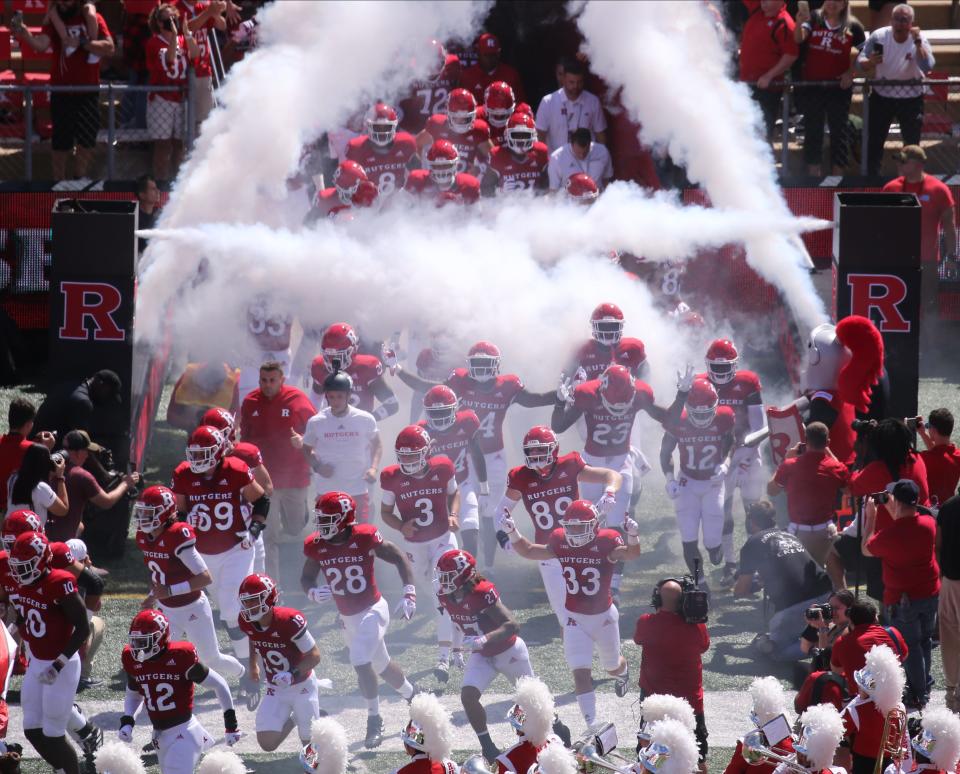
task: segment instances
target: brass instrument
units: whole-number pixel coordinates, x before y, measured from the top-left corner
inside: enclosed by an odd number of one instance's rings
[[[742,754],[745,760],[752,765],[756,765],[765,761],[784,765],[789,770],[798,774],[809,774],[808,769],[797,762],[795,755],[784,755],[773,750],[768,744],[765,736],[759,728],[746,733],[742,741]]]
[[[460,768],[460,774],[493,774],[497,771],[496,767],[492,768],[488,766],[485,760],[481,755],[475,754],[466,759]]]
[[[596,746],[590,742],[586,742],[574,747],[579,770],[585,774],[589,774],[598,768],[608,771],[616,772],[616,774],[634,774],[634,770],[628,766],[619,767],[601,756]]]
[[[885,758],[891,758],[895,765],[895,769],[899,770],[907,749],[907,714],[901,707],[895,707],[886,714],[883,725],[881,746],[878,752],[874,768],[874,774],[881,774],[884,768],[883,762]]]

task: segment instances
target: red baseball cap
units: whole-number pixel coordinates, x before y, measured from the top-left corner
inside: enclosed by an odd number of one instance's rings
[[[501,50],[501,46],[497,37],[490,33],[484,33],[478,38],[477,48],[479,53],[499,53]]]

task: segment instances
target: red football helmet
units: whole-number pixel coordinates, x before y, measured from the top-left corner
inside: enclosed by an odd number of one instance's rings
[[[735,377],[739,358],[738,350],[731,340],[725,339],[715,339],[710,345],[707,351],[705,361],[710,379],[716,384],[724,384],[729,382]]]
[[[155,531],[176,515],[176,502],[174,492],[165,486],[159,485],[153,485],[144,490],[135,503],[134,512],[138,530],[148,533]]]
[[[10,553],[8,564],[12,576],[22,586],[32,584],[38,580],[50,563],[52,556],[48,540],[43,532],[23,532],[15,541]]]
[[[599,194],[599,189],[596,183],[590,175],[580,172],[569,176],[565,183],[565,191],[568,197],[581,204],[590,204],[598,198]]]
[[[427,466],[431,441],[429,434],[424,428],[416,425],[409,425],[400,431],[395,441],[395,451],[400,469],[404,474],[415,475],[424,470]]]
[[[614,364],[607,367],[600,377],[600,387],[599,392],[602,403],[607,411],[615,416],[621,416],[630,410],[636,395],[636,389],[633,377],[628,368],[621,365]]]
[[[130,625],[128,640],[134,659],[140,662],[146,661],[160,654],[166,650],[170,641],[170,629],[169,622],[165,615],[158,610],[143,610],[136,615]]]
[[[541,470],[550,467],[557,462],[559,446],[557,437],[553,430],[546,426],[540,425],[530,429],[523,438],[522,447],[526,467],[536,470]]]
[[[453,184],[456,176],[459,156],[456,146],[446,140],[440,139],[433,142],[427,152],[426,160],[431,178],[440,189],[449,189]]]
[[[507,122],[514,113],[516,104],[515,97],[512,87],[504,81],[496,81],[487,86],[484,93],[484,102],[487,119],[490,125],[498,128],[506,126]]]
[[[448,99],[447,108],[448,124],[453,132],[460,134],[465,134],[473,128],[476,117],[477,107],[476,101],[472,93],[462,88],[458,88],[451,91]]]
[[[468,372],[471,378],[479,382],[484,382],[495,378],[500,372],[501,353],[498,347],[490,342],[480,341],[472,346],[469,351],[467,357]]]
[[[333,181],[342,204],[350,206],[354,195],[357,191],[362,181],[368,181],[368,177],[362,166],[353,160],[343,160],[333,174]]]
[[[596,536],[599,525],[599,515],[595,505],[589,500],[580,499],[574,501],[570,504],[559,522],[564,531],[565,539],[570,547],[583,547],[593,541]]]
[[[376,203],[379,193],[377,185],[371,181],[368,180],[360,182],[356,191],[351,198],[351,202],[354,207],[360,207],[367,208],[371,207]],[[341,213],[348,212],[345,210],[340,210]]]
[[[274,581],[265,574],[254,573],[249,575],[241,582],[238,594],[241,606],[241,614],[245,621],[252,622],[259,621],[277,605],[279,598],[279,591]]]
[[[391,144],[395,138],[399,121],[396,110],[391,106],[378,101],[368,112],[365,122],[368,136],[375,145],[385,147]]]
[[[694,380],[685,404],[686,414],[690,422],[696,427],[705,428],[711,424],[716,414],[718,403],[718,395],[716,389],[708,379],[700,377]]]
[[[199,424],[214,427],[221,431],[229,445],[235,441],[236,433],[236,424],[234,415],[230,412],[222,408],[215,407],[207,410],[202,417]]]
[[[196,474],[204,473],[216,467],[224,457],[226,444],[224,435],[215,426],[201,425],[191,433],[186,450],[186,457],[192,472]]]
[[[525,154],[531,150],[537,139],[537,133],[535,119],[528,114],[517,111],[511,116],[504,131],[504,144],[513,152],[519,155]]]
[[[474,575],[476,567],[476,560],[467,550],[453,549],[442,554],[437,563],[435,574],[439,594],[451,594],[463,587],[464,583]]]
[[[455,423],[458,406],[458,399],[454,391],[445,385],[436,385],[427,391],[423,399],[423,404],[428,424],[433,430],[440,431],[448,429]]]
[[[611,347],[621,341],[624,324],[624,316],[622,310],[615,304],[607,302],[599,305],[595,308],[591,316],[592,337],[599,343]]]
[[[25,532],[31,532],[44,533],[44,528],[40,518],[34,511],[26,509],[21,509],[10,512],[3,521],[0,537],[5,550],[10,553],[17,538]]]
[[[330,491],[318,496],[315,502],[314,514],[318,535],[321,539],[330,540],[337,536],[347,527],[354,523],[356,512],[356,503],[353,497],[342,491]]]
[[[321,339],[321,350],[324,364],[330,373],[346,369],[351,365],[353,357],[358,349],[359,339],[353,328],[348,323],[334,323],[325,330]]]

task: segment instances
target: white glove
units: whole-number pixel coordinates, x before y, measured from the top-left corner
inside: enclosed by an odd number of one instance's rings
[[[487,642],[487,637],[484,635],[478,635],[474,636],[465,636],[463,640],[463,647],[468,650],[476,652],[481,650]]]
[[[691,390],[695,375],[695,367],[691,364],[687,364],[683,372],[679,371],[677,373],[677,388],[679,392],[688,392]]]
[[[516,532],[516,526],[514,521],[508,513],[504,511],[497,523],[497,529],[502,531],[509,536]]]
[[[481,517],[485,517],[489,512],[490,504],[490,496],[487,494],[478,494],[478,508]]]
[[[616,502],[616,491],[611,488],[607,488],[596,504],[598,510],[601,515],[608,515],[613,508]]]
[[[274,674],[272,682],[274,686],[281,687],[289,687],[293,682],[293,674],[289,671],[281,671]]]
[[[224,736],[225,741],[228,746],[232,746],[238,743],[242,736],[242,732],[238,730],[236,731],[225,731]]]
[[[639,527],[638,523],[634,520],[629,517],[625,519],[624,526],[626,532],[628,536],[633,537],[639,537]]]
[[[42,671],[38,677],[39,682],[44,685],[52,685],[56,680],[59,673],[57,669],[52,664]]]
[[[574,381],[573,383],[575,387],[587,381],[588,379],[585,369],[581,366],[576,370],[574,377]]]
[[[322,585],[324,586],[314,587],[309,590],[307,595],[309,600],[320,605],[327,602],[332,598],[333,593],[329,585]]]
[[[404,595],[398,604],[394,613],[399,615],[405,620],[410,620],[416,612],[416,592],[415,587],[411,585],[404,586]]]
[[[667,495],[671,500],[675,500],[679,496],[681,489],[681,484],[671,476],[666,480],[665,489]]]
[[[714,473],[711,477],[711,481],[715,482],[719,482],[724,480],[728,474],[729,468],[727,463],[722,463],[715,468]]]
[[[121,742],[125,742],[129,743],[133,741],[133,726],[128,725],[124,725],[119,729],[118,734],[118,738]]]
[[[568,406],[573,404],[574,400],[574,385],[573,380],[569,378],[563,373],[561,373],[560,381],[557,388],[556,394],[557,402]]]
[[[398,366],[398,360],[394,344],[383,343],[381,347],[381,359],[384,365],[390,370],[391,374],[395,373]]]

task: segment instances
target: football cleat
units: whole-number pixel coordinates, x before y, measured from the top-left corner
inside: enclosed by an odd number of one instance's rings
[[[433,670],[434,675],[437,680],[442,683],[447,683],[449,679],[450,664],[448,658],[439,658]]]
[[[364,748],[371,749],[378,747],[382,744],[383,738],[384,725],[381,715],[368,715],[367,720],[366,734],[364,740]]]
[[[615,677],[614,688],[615,694],[619,697],[624,697],[628,694],[629,690],[630,671],[628,666],[622,674]]]

